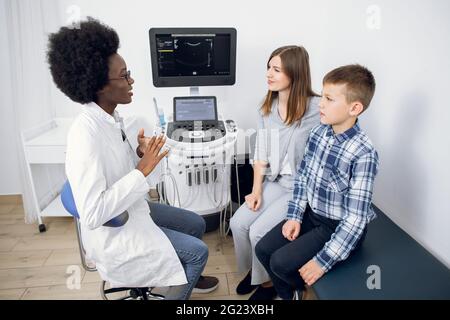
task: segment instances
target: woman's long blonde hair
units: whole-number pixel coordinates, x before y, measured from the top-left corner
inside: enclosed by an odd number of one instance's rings
[[[309,56],[307,50],[301,46],[284,46],[273,51],[268,60],[267,65],[269,69],[269,63],[272,58],[276,56],[279,56],[281,60],[283,72],[289,77],[291,83],[290,88],[290,92],[287,105],[287,115],[284,123],[290,127],[295,122],[300,120],[306,112],[309,97],[318,96],[312,89],[311,82],[311,76],[309,62]],[[278,97],[278,92],[271,91],[269,90],[261,107],[262,112],[265,116],[271,113],[273,101]]]

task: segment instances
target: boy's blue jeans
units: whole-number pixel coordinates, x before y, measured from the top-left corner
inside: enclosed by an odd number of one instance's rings
[[[287,240],[282,234],[282,227],[286,221],[281,222],[265,235],[257,244],[255,248],[256,255],[267,271],[280,298],[292,301],[294,290],[303,290],[305,284],[298,270],[316,255],[330,239],[340,221],[326,218],[314,213],[308,205],[305,211],[299,237],[293,241]],[[361,245],[365,235],[365,232],[358,243],[356,249]]]
[[[197,214],[190,211],[149,201],[150,214],[154,222],[157,224],[170,240],[182,264],[185,271],[188,283],[184,285],[171,287],[164,297],[169,300],[185,300],[189,299],[190,295],[202,272],[206,264],[208,256],[208,247],[201,239],[205,231],[206,226],[203,218]]]

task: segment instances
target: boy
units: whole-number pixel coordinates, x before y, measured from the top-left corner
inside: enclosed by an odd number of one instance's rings
[[[307,143],[303,160],[299,168],[295,182],[292,200],[288,202],[287,220],[281,222],[261,239],[255,249],[257,256],[270,275],[276,292],[282,300],[296,298],[297,290],[304,290],[304,284],[312,285],[338,262],[346,259],[351,251],[359,247],[364,237],[367,224],[376,217],[371,207],[372,194],[374,181],[378,168],[378,155],[367,136],[359,127],[358,116],[367,109],[375,92],[375,81],[371,71],[359,65],[348,65],[333,70],[326,75],[323,81],[323,94],[320,104],[320,112],[321,124],[312,130]]]

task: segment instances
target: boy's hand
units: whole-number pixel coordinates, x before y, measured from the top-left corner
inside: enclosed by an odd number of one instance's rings
[[[298,236],[300,232],[301,226],[300,222],[292,220],[289,220],[283,225],[282,229],[282,233],[284,237],[290,241],[291,241],[295,240]]]
[[[324,272],[317,262],[315,260],[311,259],[311,260],[301,267],[299,270],[300,275],[308,286],[312,285],[319,279],[323,276]]]

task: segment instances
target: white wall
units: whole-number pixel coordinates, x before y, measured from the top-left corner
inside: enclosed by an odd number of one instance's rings
[[[376,94],[370,109],[361,117],[361,122],[379,151],[381,162],[380,172],[376,184],[374,202],[396,222],[448,266],[450,266],[450,204],[446,199],[450,191],[450,171],[445,166],[450,160],[450,135],[445,132],[450,115],[446,94],[450,85],[450,43],[450,2],[443,0],[352,1],[348,0],[290,1],[286,0],[250,2],[246,1],[189,1],[175,0],[170,2],[86,0],[58,0],[61,20],[67,21],[79,11],[82,16],[90,15],[98,18],[116,29],[121,39],[121,53],[126,60],[136,82],[133,105],[119,108],[123,114],[137,113],[153,118],[151,99],[155,95],[169,113],[172,96],[188,94],[187,88],[165,89],[152,87],[148,33],[149,27],[178,26],[218,26],[235,27],[238,31],[237,81],[235,86],[201,88],[201,93],[216,95],[223,115],[235,119],[242,128],[250,128],[255,126],[255,111],[265,92],[265,63],[270,52],[278,46],[288,44],[303,44],[310,53],[314,88],[320,92],[322,78],[327,71],[340,65],[357,62],[366,65],[374,72],[378,85]],[[53,90],[51,98],[55,116],[75,115],[80,108]],[[377,29],[377,9],[380,14],[380,23]]]

